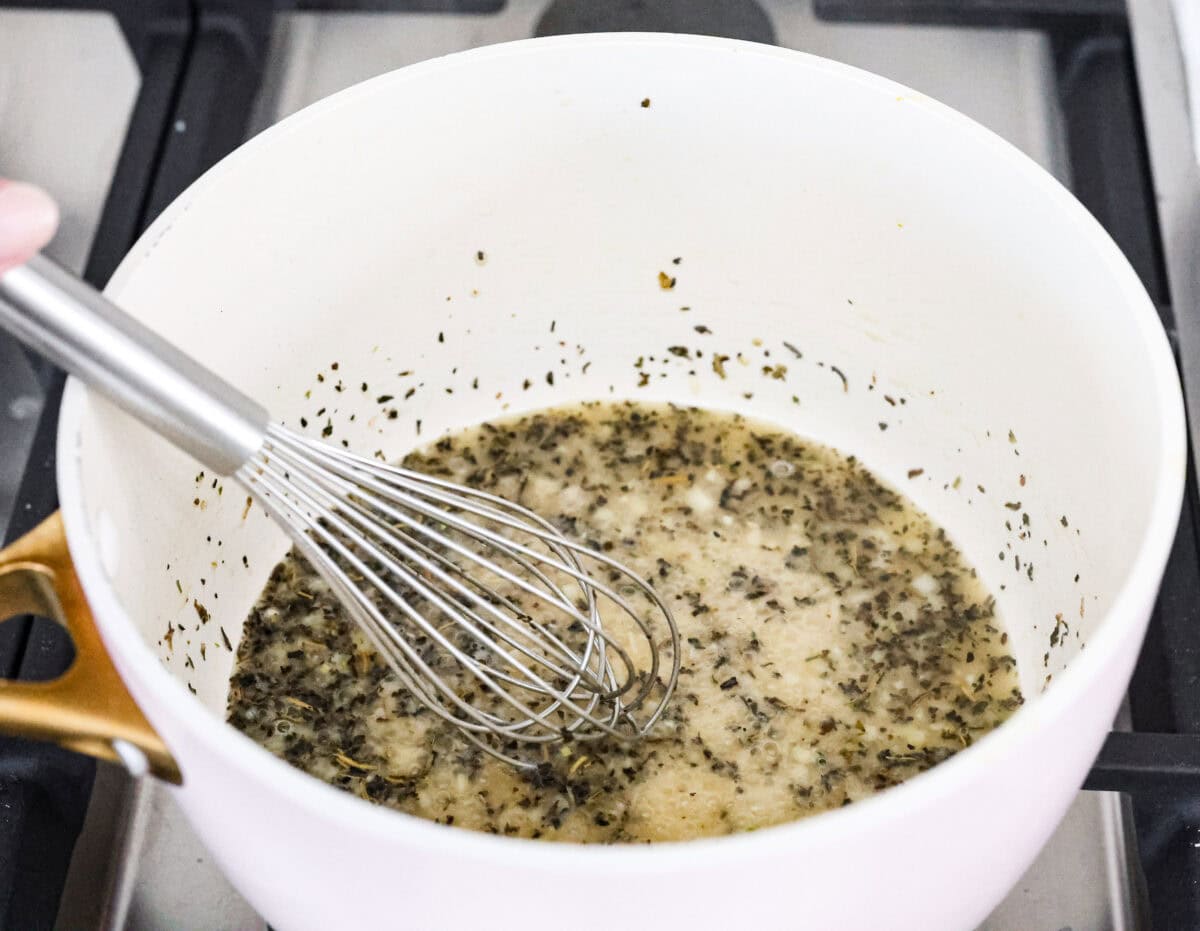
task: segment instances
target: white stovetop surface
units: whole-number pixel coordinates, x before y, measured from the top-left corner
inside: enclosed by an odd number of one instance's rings
[[[1200,161],[1200,0],[1170,0],[1182,56],[1191,122],[1194,151],[1197,161]]]

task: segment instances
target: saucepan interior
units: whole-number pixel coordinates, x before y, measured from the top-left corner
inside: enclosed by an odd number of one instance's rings
[[[125,306],[266,405],[286,425],[391,460],[459,425],[582,399],[633,398],[743,411],[854,454],[945,526],[996,596],[1031,703],[1060,684],[1130,578],[1169,477],[1182,459],[1161,331],[1132,273],[1082,210],[1046,176],[992,135],[915,94],[820,61],[746,46],[634,36],[585,55],[569,41],[482,56],[460,80],[461,64],[435,62],[381,78],[313,107],[248,145],[187,191],[124,264],[109,291]],[[222,717],[242,620],[288,543],[232,480],[214,476],[91,396],[67,441],[77,462],[80,509],[123,617],[100,620],[123,672],[158,662],[210,715]]]

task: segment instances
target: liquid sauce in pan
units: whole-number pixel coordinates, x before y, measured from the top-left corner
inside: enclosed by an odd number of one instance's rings
[[[230,689],[228,720],[269,750],[320,779],[381,804],[443,823],[506,835],[590,842],[675,840],[758,829],[848,804],[940,763],[1005,720],[1022,702],[1015,665],[993,601],[943,531],[854,460],[830,449],[734,415],[663,405],[596,403],[541,412],[465,430],[407,457],[404,464],[519,500],[580,540],[599,545],[655,582],[680,627],[682,668],[675,695],[651,737],[632,744],[606,739],[526,750],[541,766],[521,772],[486,755],[418,705],[395,681],[320,578],[293,552],[278,566],[246,624]]]

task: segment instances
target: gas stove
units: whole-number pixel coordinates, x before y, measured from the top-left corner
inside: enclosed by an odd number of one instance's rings
[[[1200,174],[1188,99],[1178,37],[1200,29],[1182,0],[612,0],[0,0],[0,175],[35,179],[51,190],[63,207],[63,228],[50,252],[100,286],[141,231],[186,185],[241,142],[296,110],[360,80],[427,58],[496,42],[567,32],[637,30],[703,33],[771,43],[836,59],[897,79],[964,112],[1017,145],[1076,193],[1125,251],[1157,305],[1177,352],[1190,410],[1200,403]],[[984,925],[985,929],[1122,929],[1200,927],[1200,553],[1196,533],[1197,482],[1191,474],[1177,541],[1128,700],[1086,786],[1036,863]],[[262,929],[266,926],[210,860],[165,789],[58,749],[5,739],[0,742],[0,928]],[[63,377],[0,337],[0,526],[11,541],[54,508],[54,430]],[[0,625],[0,675],[47,679],[70,663],[71,644],[49,621],[21,617]]]

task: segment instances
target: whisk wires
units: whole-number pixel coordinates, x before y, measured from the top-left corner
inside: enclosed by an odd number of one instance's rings
[[[647,581],[600,550],[567,537],[548,520],[509,500],[439,478],[351,454],[272,425],[261,451],[236,474],[323,577],[405,689],[481,749],[519,768],[535,766],[519,745],[646,735],[662,714],[680,673],[679,634],[669,607]]]

